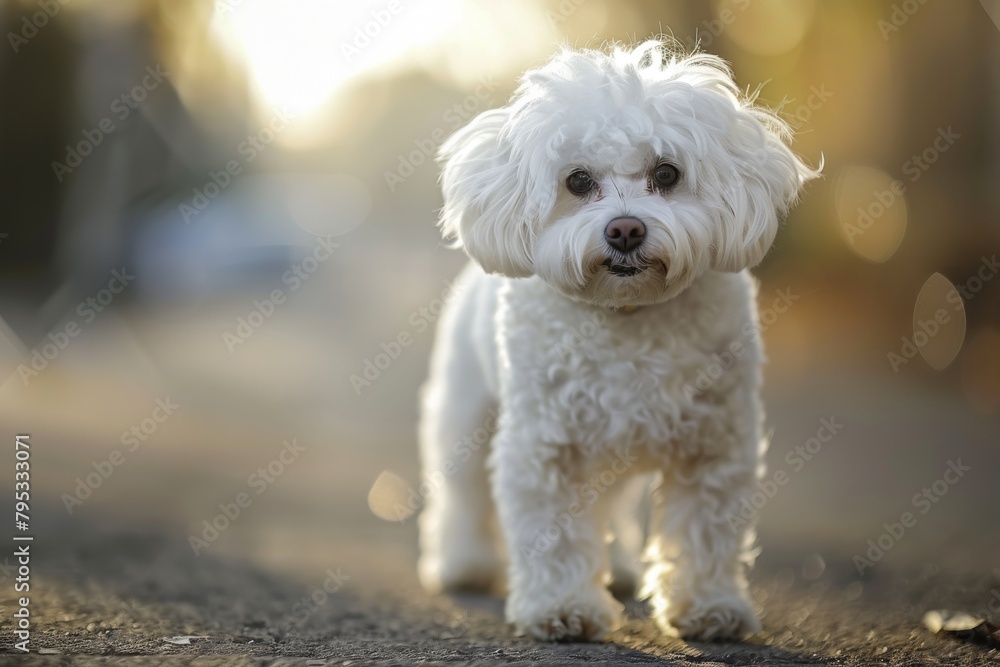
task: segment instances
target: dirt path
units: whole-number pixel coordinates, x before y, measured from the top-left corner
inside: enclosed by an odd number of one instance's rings
[[[745,644],[685,644],[658,637],[641,604],[630,604],[627,624],[605,644],[542,644],[515,637],[502,621],[502,600],[486,597],[431,598],[419,591],[412,568],[413,550],[403,539],[412,536],[409,530],[397,531],[398,543],[380,541],[333,550],[342,564],[307,582],[206,553],[195,557],[182,536],[122,529],[107,532],[79,522],[66,522],[53,512],[49,526],[61,525],[59,533],[39,536],[32,602],[34,623],[33,648],[58,650],[58,655],[32,657],[39,664],[96,664],[125,664],[121,658],[154,657],[161,664],[249,664],[270,664],[279,658],[295,659],[283,664],[399,664],[436,663],[568,665],[586,663],[624,665],[668,664],[865,665],[985,665],[1000,661],[998,650],[934,637],[919,624],[922,611],[933,606],[977,610],[989,602],[983,593],[1000,587],[998,579],[963,578],[931,570],[911,573],[882,571],[859,584],[848,559],[822,561],[774,551],[763,557],[754,577],[754,595],[765,607],[765,630]],[[0,631],[4,648],[10,649],[11,623],[6,612]],[[186,646],[174,646],[163,639],[187,635],[203,637]],[[23,657],[0,653],[0,664],[22,664]],[[6,585],[0,604],[9,610],[14,602]]]

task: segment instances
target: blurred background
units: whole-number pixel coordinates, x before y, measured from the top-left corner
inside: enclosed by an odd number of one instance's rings
[[[0,6],[0,96],[0,421],[5,441],[18,431],[32,434],[38,533],[78,525],[93,533],[141,526],[183,545],[193,535],[207,540],[204,550],[320,581],[325,567],[383,560],[411,579],[416,554],[412,494],[419,481],[414,431],[435,318],[464,257],[441,243],[434,221],[441,202],[433,153],[447,136],[477,113],[504,104],[524,69],[539,65],[562,43],[580,47],[666,35],[729,59],[740,84],[780,111],[796,131],[794,149],[813,165],[825,160],[824,177],[810,185],[757,273],[768,358],[765,394],[773,433],[769,465],[791,477],[760,514],[764,555],[789,553],[790,562],[850,562],[906,510],[918,513],[918,523],[860,581],[896,564],[989,571],[1000,555],[996,518],[1000,433],[1000,3],[779,0],[648,1],[572,0],[368,0],[353,2],[306,0],[5,0]],[[923,514],[912,499],[958,459],[971,469]],[[253,503],[210,542],[203,528],[243,491]],[[250,477],[279,458],[287,440],[304,448],[262,487]],[[844,427],[819,447],[808,444],[829,417]],[[805,445],[812,453],[801,468],[789,453]]]

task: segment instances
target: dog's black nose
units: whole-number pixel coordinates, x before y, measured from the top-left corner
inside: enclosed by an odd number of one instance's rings
[[[604,238],[611,247],[621,252],[629,252],[639,247],[644,241],[646,230],[644,223],[635,217],[620,217],[612,220],[607,226],[604,232]]]

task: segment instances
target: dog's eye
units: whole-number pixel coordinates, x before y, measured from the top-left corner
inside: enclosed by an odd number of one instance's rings
[[[651,176],[652,184],[657,188],[663,190],[671,187],[676,184],[679,179],[680,173],[675,166],[668,163],[661,163],[656,166]]]
[[[589,174],[582,170],[577,170],[570,174],[566,181],[567,188],[574,194],[580,196],[584,195],[594,188],[595,184],[593,180]]]

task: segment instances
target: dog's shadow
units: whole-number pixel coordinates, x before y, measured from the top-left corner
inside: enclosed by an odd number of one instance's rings
[[[640,660],[646,665],[653,659],[664,664],[675,664],[679,661],[707,662],[736,665],[761,664],[824,664],[827,660],[814,654],[806,655],[764,643],[767,630],[742,642],[689,642],[663,635],[655,626],[646,603],[635,599],[632,591],[612,588],[612,592],[625,606],[625,617],[622,627],[616,631],[602,644],[570,642],[542,644],[523,637],[514,638],[512,648],[527,648],[540,645],[582,659],[608,659],[631,663]],[[471,592],[454,592],[447,596],[464,620],[466,636],[495,639],[504,625],[504,598],[494,594]]]

